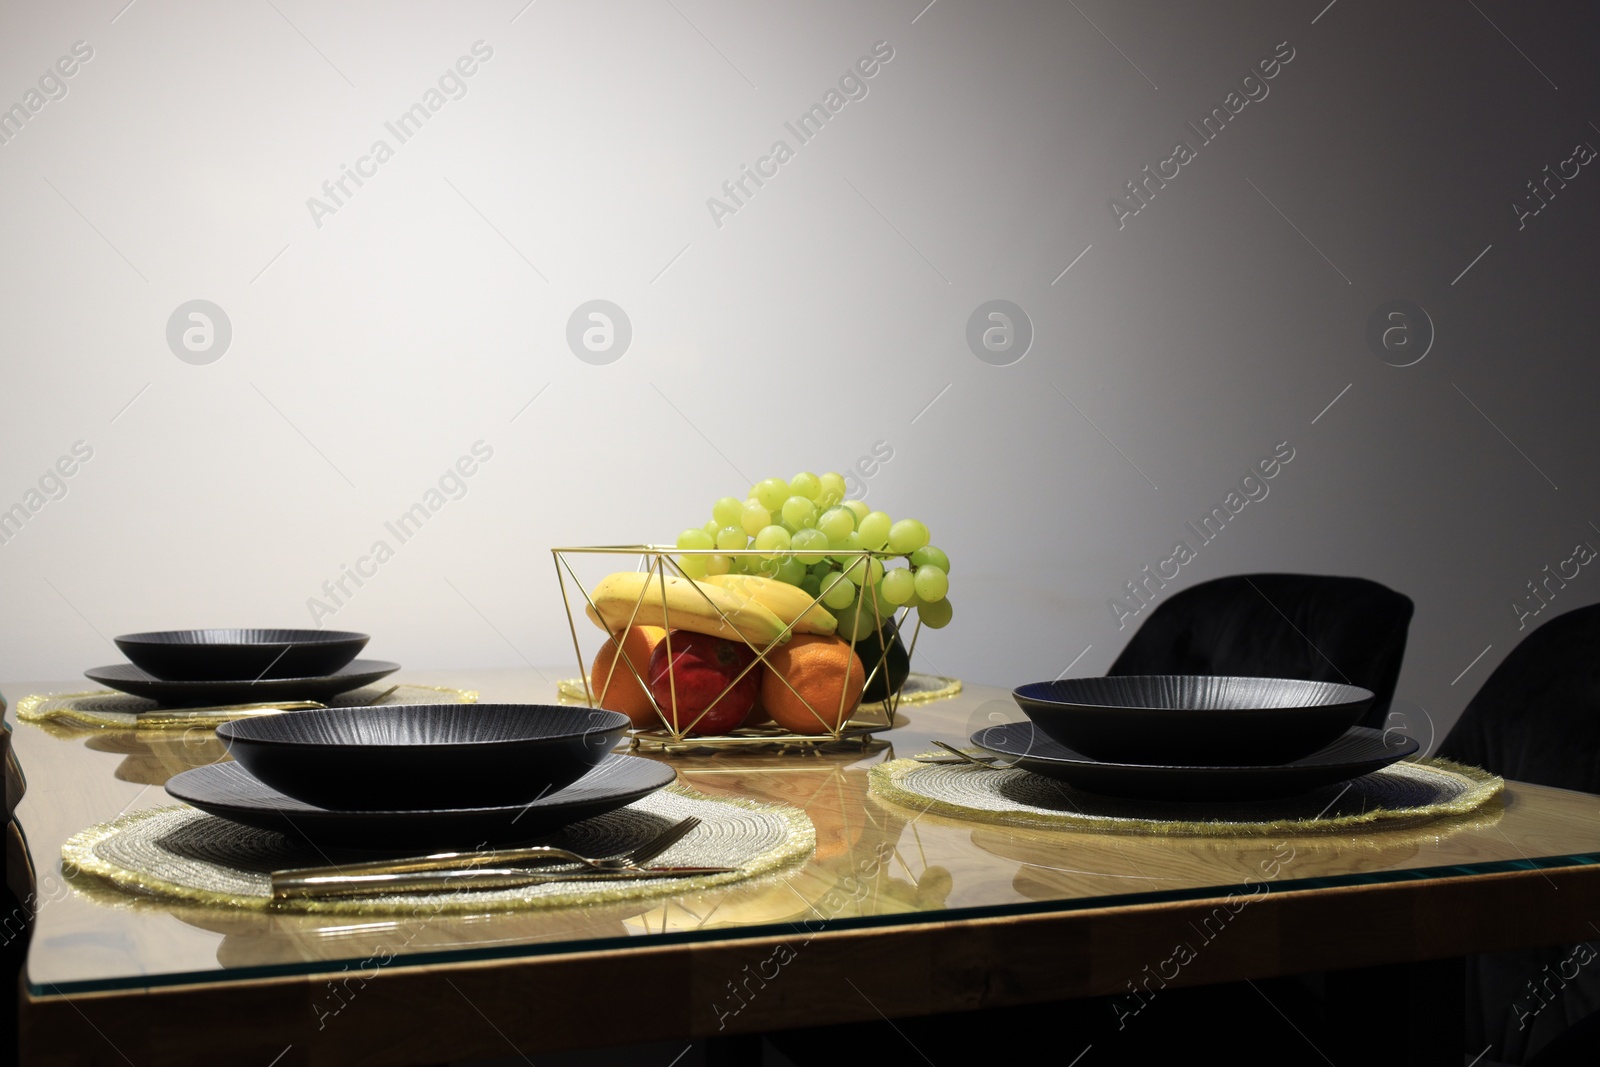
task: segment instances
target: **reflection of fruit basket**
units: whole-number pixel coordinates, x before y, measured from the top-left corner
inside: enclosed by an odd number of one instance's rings
[[[675,749],[751,745],[809,748],[848,740],[865,746],[877,732],[894,727],[900,704],[940,698],[960,691],[960,681],[910,673],[910,662],[921,627],[920,621],[910,628],[908,642],[901,637],[912,612],[887,610],[865,596],[837,637],[827,636],[837,621],[817,597],[797,586],[754,582],[740,575],[694,581],[686,574],[678,558],[709,553],[666,546],[562,547],[552,551],[581,677],[560,683],[564,699],[625,711],[634,720],[633,745]],[[680,692],[677,665],[705,634],[738,648],[738,661],[725,668],[705,709]],[[747,723],[726,730],[715,727],[714,709],[758,681],[762,695]],[[830,555],[845,562],[890,558],[889,553],[854,550]],[[724,556],[768,558],[773,554],[752,549],[721,552]],[[633,640],[646,629],[658,634],[647,649]],[[664,662],[672,666],[650,677],[650,662]],[[584,647],[591,633],[601,647]]]

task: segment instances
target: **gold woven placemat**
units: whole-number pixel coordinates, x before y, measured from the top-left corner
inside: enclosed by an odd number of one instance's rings
[[[874,795],[914,809],[951,817],[1010,826],[1135,834],[1236,836],[1341,831],[1354,827],[1390,826],[1466,814],[1486,804],[1503,790],[1504,780],[1487,772],[1440,759],[1397,763],[1374,773],[1292,798],[1256,801],[1167,802],[1110,798],[1077,790],[1064,782],[1018,769],[992,769],[960,764],[941,765],[900,758],[871,767],[869,781]]]
[[[218,710],[216,714],[197,715],[184,709],[164,709],[155,701],[109,690],[99,690],[79,693],[27,695],[18,700],[16,708],[18,721],[94,729],[170,729],[209,728],[250,713]],[[385,705],[435,703],[475,703],[479,695],[476,691],[442,687],[402,684],[381,702]],[[339,695],[323,702],[330,707],[366,706],[390,685],[379,683]],[[184,714],[162,715],[165,710]]]
[[[738,871],[706,876],[633,881],[571,882],[513,889],[424,894],[394,894],[356,899],[298,900],[277,904],[270,897],[270,871],[334,863],[351,854],[319,849],[276,832],[249,827],[184,806],[146,809],[79,832],[62,845],[63,869],[75,877],[92,876],[132,893],[242,909],[346,914],[455,913],[593,904],[692,892],[765,874],[813,854],[816,830],[805,812],[790,806],[707,796],[676,784],[621,809],[574,824],[549,837],[547,842],[588,855],[618,855],[648,840],[670,824],[693,814],[703,821],[690,834],[651,862],[663,866],[727,866]]]

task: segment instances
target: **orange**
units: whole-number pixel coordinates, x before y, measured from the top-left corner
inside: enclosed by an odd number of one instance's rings
[[[594,659],[590,674],[591,693],[600,707],[626,714],[637,728],[658,727],[662,724],[649,695],[638,679],[646,677],[652,652],[666,634],[666,629],[650,626],[634,626],[623,634],[624,661],[613,664],[616,658],[616,643],[614,638],[608,638]],[[631,663],[638,677],[629,669]]]
[[[794,733],[815,735],[831,732],[850,716],[859,702],[866,676],[862,662],[849,643],[835,636],[799,635],[767,655],[768,670],[762,681],[761,704],[775,722]]]

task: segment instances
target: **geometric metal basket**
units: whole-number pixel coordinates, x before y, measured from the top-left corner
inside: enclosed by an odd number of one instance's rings
[[[739,728],[727,734],[703,735],[692,733],[697,720],[675,725],[627,656],[615,655],[605,686],[618,670],[628,670],[648,697],[657,715],[657,726],[630,730],[632,746],[676,753],[693,749],[762,745],[797,751],[808,751],[847,740],[866,746],[874,733],[893,728],[901,701],[900,689],[881,701],[861,702],[846,720],[835,725],[843,709],[836,707],[826,716],[791,685],[790,690],[817,717],[822,733],[797,734],[771,722]],[[588,665],[579,637],[578,617],[590,613],[589,618],[604,620],[573,564],[581,557],[608,556],[607,572],[634,569],[652,575],[633,611],[656,589],[668,634],[664,641],[671,656],[671,627],[664,578],[689,578],[675,557],[714,554],[770,559],[773,553],[752,549],[680,549],[673,546],[641,545],[565,547],[551,549],[581,677],[575,682],[562,682],[563,694],[595,708],[600,696],[591,690]],[[750,671],[764,667],[780,678],[767,657],[790,636],[793,623],[764,648],[738,634],[756,658],[722,693],[726,694]],[[898,557],[893,554],[862,549],[826,553],[853,566],[852,557],[884,560]],[[865,663],[864,688],[887,670],[887,648],[873,663]],[[614,632],[609,625],[602,623],[620,649],[622,634],[632,622],[632,618]],[[921,626],[920,618],[912,631],[907,657],[913,655]],[[874,623],[880,631],[888,617],[877,613],[876,597],[873,601]],[[898,612],[897,629],[912,612],[909,607]],[[949,688],[952,680],[936,679],[933,688]],[[707,597],[707,603],[728,621],[714,603]],[[813,605],[821,605],[820,597],[812,600]],[[729,621],[730,632],[739,633]]]

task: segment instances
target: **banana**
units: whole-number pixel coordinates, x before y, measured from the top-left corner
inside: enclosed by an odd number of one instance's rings
[[[837,619],[803,590],[786,582],[757,575],[724,574],[707,576],[701,583],[709,583],[735,593],[766,607],[786,625],[793,624],[793,633],[828,635],[834,634],[838,625]]]
[[[585,610],[592,622],[611,633],[632,624],[683,629],[729,639],[743,639],[759,650],[778,640],[787,640],[787,624],[763,604],[733,591],[675,576],[632,571],[612,573],[595,585]]]

